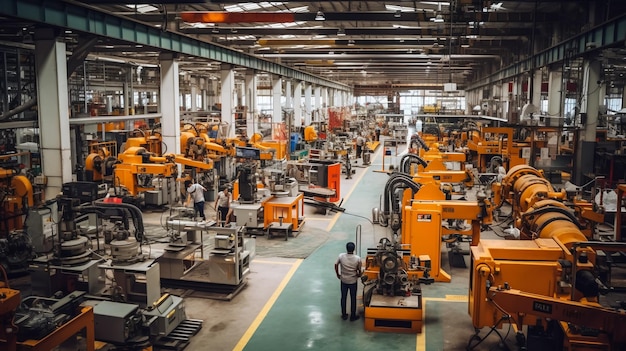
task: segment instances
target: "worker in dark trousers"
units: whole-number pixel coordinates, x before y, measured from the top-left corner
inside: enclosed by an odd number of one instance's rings
[[[356,159],[357,159],[361,158],[364,144],[365,144],[366,140],[362,135],[358,135],[356,139]]]

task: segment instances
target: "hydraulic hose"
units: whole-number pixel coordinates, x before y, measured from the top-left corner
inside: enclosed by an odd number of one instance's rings
[[[121,207],[129,211],[134,224],[136,229],[135,236],[136,240],[140,243],[142,242],[145,234],[145,232],[143,220],[142,213],[139,208],[131,204],[123,203],[109,203],[102,200],[97,200],[94,202],[94,206],[99,207],[110,207],[117,208]]]
[[[410,168],[411,163],[417,163],[425,167],[429,164],[425,161],[425,160],[418,156],[417,155],[408,153],[408,154],[403,155],[400,161],[400,171],[405,174],[409,174]],[[417,162],[412,162],[415,161]]]
[[[383,226],[388,226],[388,219],[391,213],[396,214],[400,214],[400,209],[395,201],[392,200],[397,188],[402,185],[412,189],[413,193],[415,193],[419,190],[421,186],[413,181],[411,177],[407,175],[399,173],[394,173],[391,178],[387,182],[384,191],[384,196],[383,217],[381,222]],[[399,216],[393,224],[392,228],[395,234],[400,227],[401,222]],[[393,206],[392,213],[389,209]],[[393,201],[393,205],[391,205],[392,201]]]

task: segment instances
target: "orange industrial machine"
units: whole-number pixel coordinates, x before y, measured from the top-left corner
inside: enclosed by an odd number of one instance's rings
[[[155,184],[154,180],[172,179],[176,177],[177,173],[177,168],[174,155],[157,156],[142,147],[127,147],[125,151],[118,156],[120,163],[116,164],[114,169],[115,185],[122,187],[126,190],[131,197],[135,197],[145,192],[158,190],[161,184]]]
[[[462,164],[466,162],[467,156],[464,152],[442,151],[440,149],[447,149],[446,143],[441,143],[437,140],[430,140],[427,142],[417,133],[412,135],[409,144],[409,153],[415,154],[426,161],[429,162],[433,160],[439,160],[443,162],[457,162]]]
[[[467,349],[472,349],[484,339],[479,336],[480,328],[489,327],[493,330],[502,327],[504,323],[516,325],[518,331],[517,342],[528,350],[623,350],[626,346],[626,334],[622,333],[626,325],[626,314],[620,301],[624,301],[623,276],[626,272],[622,265],[626,244],[589,241],[575,209],[568,207],[559,199],[561,195],[533,168],[518,166],[510,170],[503,184],[511,193],[506,193],[517,213],[515,225],[523,237],[531,240],[481,240],[477,246],[471,247],[472,271],[470,275],[469,312],[477,332],[470,341]],[[522,334],[524,325],[528,326],[526,335]]]
[[[422,185],[415,183],[411,177],[400,173],[393,173],[385,186],[384,195],[384,206],[381,223],[385,226],[390,225],[393,232],[393,240],[385,239],[381,240],[377,248],[368,250],[365,262],[365,275],[364,301],[365,309],[365,329],[375,331],[408,332],[413,333],[420,332],[423,321],[420,283],[449,282],[452,277],[441,268],[441,252],[443,236],[453,232],[472,236],[473,245],[478,243],[482,225],[491,223],[491,206],[485,196],[479,196],[477,201],[451,201],[433,184]],[[444,228],[442,224],[448,220],[466,220],[470,222],[469,228],[460,229]]]
[[[29,208],[34,205],[33,187],[28,178],[24,175],[20,175],[13,169],[6,169],[0,168],[0,192],[2,195],[2,201],[0,209],[0,213],[2,220],[0,230],[0,237],[6,237],[11,231],[23,228],[24,220]]]
[[[113,167],[117,160],[117,143],[114,141],[108,141],[106,142],[98,142],[90,144],[90,152],[85,161],[85,175],[84,180],[88,181],[99,182],[103,181],[113,174]]]
[[[484,127],[480,129],[472,128],[462,133],[461,138],[463,146],[467,148],[471,159],[477,169],[481,172],[487,172],[492,165],[492,159],[495,157],[502,159],[507,170],[517,165],[528,164],[528,160],[522,157],[522,148],[531,145],[526,143],[513,142],[513,136],[514,132],[512,128],[500,127]]]
[[[428,162],[419,156],[410,153],[402,156],[400,160],[400,171],[406,174],[410,174],[416,182],[422,184],[428,182],[446,183],[455,184],[461,184],[468,188],[474,187],[474,174],[469,170],[448,170],[441,159],[433,159],[432,161]],[[417,167],[412,170],[411,165],[416,163]]]
[[[563,189],[558,192],[548,180],[544,178],[543,172],[527,165],[519,165],[510,169],[501,183],[493,183],[492,188],[494,195],[494,201],[499,208],[505,201],[512,205],[512,216],[518,225],[523,220],[522,216],[527,216],[530,210],[534,210],[547,203],[553,208],[562,208],[561,212],[570,214],[571,210],[580,225],[582,231],[587,238],[593,238],[596,223],[602,223],[604,218],[602,210],[594,203],[578,199],[578,193],[569,193]],[[537,237],[533,234],[532,238]]]

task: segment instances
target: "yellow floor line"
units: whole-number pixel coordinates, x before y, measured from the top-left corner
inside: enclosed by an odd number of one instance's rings
[[[429,297],[422,299],[423,306],[422,307],[422,315],[423,321],[425,321],[426,313],[426,301],[441,302],[468,302],[468,297],[464,295],[447,295],[443,298],[439,298]],[[426,351],[426,323],[423,322],[422,331],[416,335],[416,351]]]
[[[250,326],[246,331],[237,344],[232,351],[241,351],[247,344],[268,313],[271,308],[286,286],[289,281],[292,277],[302,262],[302,259],[299,259],[295,262],[294,262],[292,267],[283,279],[277,288],[257,316]]]

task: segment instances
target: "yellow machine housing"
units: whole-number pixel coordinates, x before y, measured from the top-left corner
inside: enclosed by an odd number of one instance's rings
[[[26,176],[20,175],[16,175],[13,170],[0,169],[0,192],[4,193],[1,212],[3,221],[0,227],[0,236],[5,236],[9,233],[15,230],[22,229],[24,224],[24,219],[27,213],[28,209],[34,205],[34,194],[32,184]]]
[[[551,195],[552,186],[540,176],[540,172],[528,167],[518,166],[510,170],[502,187],[511,190],[509,197],[518,212],[515,223],[523,238],[533,238],[529,240],[481,240],[477,246],[471,247],[472,271],[470,275],[469,312],[475,328],[500,327],[505,322],[500,316],[512,315],[508,323],[515,323],[520,331],[524,325],[532,326],[528,330],[546,329],[548,325],[557,326],[550,329],[554,336],[551,340],[561,340],[555,349],[572,350],[620,350],[626,348],[626,337],[622,330],[626,324],[626,315],[621,309],[609,308],[601,303],[600,290],[612,291],[603,284],[611,281],[611,261],[615,259],[613,253],[626,254],[626,244],[619,243],[590,242],[583,231],[576,212],[561,202],[559,196]]]
[[[442,239],[444,235],[456,234],[471,235],[472,239],[472,245],[476,245],[480,238],[481,225],[491,223],[491,205],[485,198],[477,202],[459,201],[441,199],[437,200],[419,200],[421,189],[409,204],[404,207],[402,219],[402,230],[401,243],[410,249],[411,256],[420,257],[428,257],[430,262],[430,275],[435,281],[450,282],[451,276],[441,268],[441,255]],[[442,221],[449,220],[466,220],[470,222],[470,228],[466,230],[451,229],[443,227]]]
[[[121,163],[116,164],[114,173],[116,184],[126,188],[131,196],[135,196],[142,192],[156,189],[152,182],[155,177],[175,177],[177,173],[177,169],[174,155],[157,156],[149,152],[144,147],[131,147],[118,156]]]
[[[315,126],[311,125],[304,128],[304,141],[307,142],[312,142],[317,140],[318,138],[318,134],[316,130],[315,131]]]

